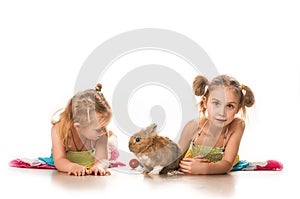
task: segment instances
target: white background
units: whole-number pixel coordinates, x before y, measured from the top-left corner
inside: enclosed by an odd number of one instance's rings
[[[142,28],[158,28],[171,30],[184,35],[199,44],[213,61],[220,74],[229,74],[250,87],[255,93],[256,105],[248,111],[247,125],[240,149],[240,158],[255,161],[274,159],[282,161],[286,169],[297,167],[297,153],[299,133],[300,91],[300,49],[299,6],[296,1],[176,1],[110,1],[105,3],[97,1],[0,1],[0,80],[1,96],[0,100],[1,112],[1,167],[6,167],[9,160],[20,157],[32,158],[49,155],[51,147],[50,131],[51,127],[50,120],[53,113],[64,105],[73,94],[76,78],[83,63],[94,49],[110,38],[124,32]],[[118,80],[118,75],[110,74],[112,84]],[[106,82],[103,93],[108,92],[109,86]],[[120,140],[120,146],[126,146],[126,140]],[[111,128],[118,134],[119,130],[112,124]],[[169,99],[172,104],[175,100]],[[167,93],[166,96],[173,96]]]

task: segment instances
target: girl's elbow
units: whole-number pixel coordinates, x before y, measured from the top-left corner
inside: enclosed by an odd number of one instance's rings
[[[231,172],[233,165],[233,163],[228,162],[230,161],[225,160],[224,163],[224,174],[227,174]]]

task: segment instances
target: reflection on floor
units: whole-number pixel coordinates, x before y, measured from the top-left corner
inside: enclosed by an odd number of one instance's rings
[[[269,198],[281,198],[291,194],[296,198],[300,195],[292,182],[292,173],[285,170],[281,171],[242,171],[232,172],[226,175],[205,175],[199,176],[185,175],[163,176],[145,176],[140,174],[138,170],[125,167],[115,168],[111,169],[112,176],[68,176],[67,174],[58,172],[56,170],[38,169],[30,169],[14,168],[8,167],[2,180],[5,187],[4,194],[6,191],[8,196],[32,198],[43,197],[66,197],[81,198],[85,196],[89,198],[99,197],[126,198],[131,197],[144,198],[169,197],[176,198],[180,197],[207,198],[260,198],[264,197]]]

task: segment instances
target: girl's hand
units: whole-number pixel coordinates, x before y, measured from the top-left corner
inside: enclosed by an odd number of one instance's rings
[[[198,174],[201,166],[204,164],[210,163],[210,161],[200,156],[198,156],[194,158],[185,158],[182,160],[181,160],[179,165],[180,167],[180,171],[181,171],[188,174]]]
[[[107,170],[101,167],[94,166],[88,170],[87,173],[88,174],[90,175],[93,174],[96,176],[98,175],[103,176],[108,176],[112,174]]]
[[[112,174],[107,170],[108,166],[107,164],[108,164],[106,160],[104,164],[103,162],[98,162],[93,165],[88,171],[87,169],[87,174],[92,174],[97,175],[99,174],[101,176],[108,176]]]
[[[68,175],[83,176],[87,174],[87,172],[86,167],[76,164],[77,165],[72,166],[69,172],[68,171]]]

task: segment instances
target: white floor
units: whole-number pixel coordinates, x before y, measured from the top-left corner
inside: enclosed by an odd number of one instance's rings
[[[112,175],[103,177],[97,176],[72,176],[52,170],[14,168],[8,167],[3,169],[4,175],[0,178],[2,186],[1,190],[3,195],[9,198],[51,198],[55,197],[64,198],[68,197],[77,198],[134,198],[161,198],[165,197],[170,198],[188,197],[199,198],[284,198],[288,196],[294,196],[291,198],[299,198],[300,194],[296,185],[297,181],[292,180],[298,173],[292,171],[287,168],[282,171],[244,171],[232,172],[226,175],[196,176],[179,175],[171,176],[157,176],[149,177],[139,174],[139,172],[128,167],[116,168],[111,169]]]

